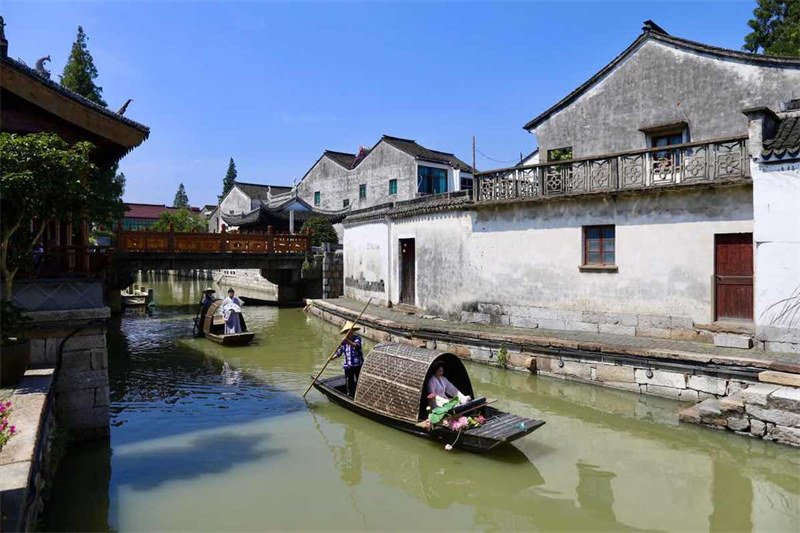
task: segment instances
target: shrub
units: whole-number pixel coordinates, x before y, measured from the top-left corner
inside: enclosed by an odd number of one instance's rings
[[[504,344],[501,344],[500,348],[497,354],[497,361],[500,366],[504,368],[507,368],[509,361],[509,355],[507,350]]]
[[[314,246],[320,246],[325,242],[329,242],[338,243],[338,237],[332,223],[327,218],[320,216],[312,216],[304,223],[301,229],[301,232],[310,231],[312,238],[312,242]]]

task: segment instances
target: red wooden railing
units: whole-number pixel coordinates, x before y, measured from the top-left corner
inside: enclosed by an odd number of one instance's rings
[[[247,253],[270,254],[299,254],[310,253],[312,241],[309,234],[273,233],[270,227],[267,233],[244,234],[236,233],[228,233],[224,230],[220,233],[201,233],[145,231],[117,231],[117,250],[121,252],[193,253]]]

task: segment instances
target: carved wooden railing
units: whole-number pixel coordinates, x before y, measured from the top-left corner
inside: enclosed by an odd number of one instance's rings
[[[746,137],[732,137],[702,142],[697,142],[611,154],[595,157],[509,168],[477,173],[474,190],[475,200],[479,202],[524,198],[544,198],[568,195],[636,189],[656,188],[673,185],[707,183],[750,178],[750,171]]]
[[[266,233],[250,233],[246,234],[221,232],[222,233],[198,233],[146,231],[120,231],[117,236],[117,249],[122,252],[200,253],[230,253],[283,254],[305,254],[311,251],[312,240],[310,234]]]

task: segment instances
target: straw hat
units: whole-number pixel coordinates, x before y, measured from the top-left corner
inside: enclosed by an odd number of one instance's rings
[[[347,321],[343,326],[340,332],[342,334],[349,332],[352,326],[352,331],[357,331],[361,329],[359,325],[355,325],[353,328],[353,322],[351,321]]]
[[[212,293],[216,292],[213,288],[209,287],[208,287],[203,290],[204,293],[208,292],[212,292]]]

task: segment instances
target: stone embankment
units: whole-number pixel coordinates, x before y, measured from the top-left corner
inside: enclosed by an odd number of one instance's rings
[[[11,422],[16,425],[17,434],[9,440],[0,453],[0,531],[36,531],[37,520],[44,506],[44,498],[55,469],[55,459],[51,452],[56,434],[56,395],[53,388],[54,367],[29,369],[9,399],[12,404]]]
[[[800,447],[800,387],[800,375],[792,378],[780,374],[772,376],[780,381],[791,382],[796,386],[783,386],[779,384],[767,383],[752,384],[743,390],[720,399],[709,399],[680,412],[680,421],[705,425],[717,429],[730,430],[740,434],[762,438]]]
[[[492,324],[466,324],[425,315],[416,310],[370,306],[361,319],[364,336],[376,341],[404,342],[453,353],[464,359],[487,364],[496,364],[500,348],[505,347],[509,355],[507,366],[511,369],[693,403],[691,409],[703,407],[706,416],[686,414],[683,420],[800,446],[800,406],[784,398],[800,391],[800,363],[796,355],[721,347],[702,342],[646,338],[600,333],[536,329],[532,330]],[[364,303],[345,298],[309,301],[308,312],[337,325],[356,317]],[[723,400],[735,403],[751,388],[753,397],[757,391],[771,389],[769,394],[779,393],[774,399],[750,405],[744,400],[738,418]],[[758,431],[761,422],[765,428],[763,432]],[[719,404],[720,414],[713,411]]]

